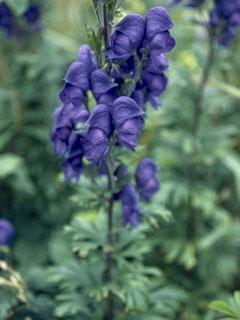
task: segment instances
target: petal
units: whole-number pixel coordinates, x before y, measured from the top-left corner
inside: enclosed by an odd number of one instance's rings
[[[117,131],[119,142],[127,148],[133,150],[136,148],[138,140],[140,134],[144,124],[144,120],[140,117],[136,117],[125,121]]]
[[[89,80],[89,72],[88,67],[86,64],[78,62],[75,62],[71,64],[65,76],[64,80],[68,83],[81,89],[86,91],[88,90],[90,85]]]
[[[173,23],[170,16],[166,10],[164,8],[160,7],[155,7],[151,9],[147,12],[146,19],[146,36],[148,41],[149,41],[157,34],[168,30],[172,28],[173,27]]]
[[[89,128],[96,128],[100,130],[107,136],[109,136],[112,130],[111,129],[110,109],[109,108],[107,105],[106,105],[103,104],[95,106],[88,120]]]
[[[115,31],[112,36],[111,41],[112,42],[111,46],[116,54],[119,55],[123,55],[131,53],[132,55],[133,50],[131,42],[128,36],[118,32],[119,31]]]
[[[78,53],[78,61],[86,65],[89,73],[93,71],[97,68],[97,61],[96,56],[94,52],[88,45],[84,44],[85,45],[80,46]]]
[[[174,47],[176,43],[175,39],[172,37],[169,31],[164,31],[166,32],[159,33],[154,36],[151,41],[149,45],[150,46],[150,50],[157,49],[161,51],[162,53],[171,51]]]
[[[115,86],[116,88],[116,84],[113,83],[111,79],[105,71],[101,69],[98,69],[91,74],[91,83],[94,96],[97,99],[102,95],[113,89]]]
[[[169,63],[166,57],[162,52],[161,54],[161,50],[155,49],[150,51],[150,57],[149,61],[147,61],[145,69],[146,70],[151,73],[160,74],[161,74],[168,68],[169,64]]]
[[[87,159],[94,164],[98,164],[101,162],[108,152],[109,148],[109,142],[106,136],[103,131],[95,128],[91,128],[88,132],[86,136],[84,137],[83,142],[84,153]]]
[[[147,88],[147,90],[154,94],[155,95],[159,95],[166,89],[168,81],[167,77],[163,74],[158,75],[158,74],[151,73],[146,71],[143,71],[142,75],[142,79]]]
[[[133,49],[137,49],[140,44],[142,41],[145,29],[145,20],[141,15],[134,13],[133,14],[129,14],[123,18],[120,22],[115,28],[118,31],[122,33],[128,37],[132,44],[133,48]]]
[[[112,111],[113,121],[115,128],[117,128],[121,126],[125,121],[135,117],[139,117],[143,119],[144,113],[138,105],[134,100],[126,96],[122,96],[115,100],[112,107]]]
[[[141,109],[141,110],[145,112],[145,99],[144,94],[142,90],[136,90],[132,95],[132,99],[136,102]]]
[[[131,57],[133,53],[131,52],[130,52],[123,54],[120,55],[115,52],[112,48],[109,48],[105,50],[105,54],[107,58],[108,59],[114,62],[123,61],[125,61]]]
[[[59,96],[61,100],[64,104],[68,103],[72,103],[75,107],[80,107],[82,104],[84,94],[83,90],[79,88],[68,83],[66,83],[64,87],[61,91],[59,95]]]
[[[75,157],[70,157],[65,160],[62,162],[62,166],[64,173],[65,180],[70,180],[75,179],[73,180],[78,180],[82,172],[83,167],[82,162],[82,158],[79,156],[73,156]]]

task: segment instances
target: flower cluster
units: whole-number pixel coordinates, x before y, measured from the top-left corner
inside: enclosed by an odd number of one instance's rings
[[[215,0],[215,5],[210,14],[210,26],[218,31],[219,36],[219,40],[222,46],[227,47],[231,44],[235,37],[237,32],[240,27],[240,0]]]
[[[10,247],[12,244],[14,239],[15,233],[14,227],[13,226],[8,220],[4,219],[0,219],[0,246],[6,246]]]
[[[21,16],[22,17],[17,17],[14,12],[7,4],[4,0],[3,2],[0,3],[0,28],[4,31],[7,36],[14,36],[18,37],[21,36],[26,33],[27,29],[29,29],[29,27],[34,31],[40,29],[41,25],[40,26],[41,11],[39,6],[34,4],[30,5],[27,9]]]
[[[222,46],[227,47],[231,44],[235,37],[237,32],[240,27],[240,0],[214,0],[214,6],[210,12],[209,17],[209,25],[213,31],[214,31],[219,42]],[[191,7],[197,8],[204,4],[205,0],[191,0],[186,4]],[[183,0],[175,0],[174,3],[175,5]]]
[[[122,203],[123,217],[124,224],[126,225],[128,224],[135,227],[139,224],[141,216],[141,209],[139,203],[140,199],[146,202],[150,201],[154,194],[158,192],[159,188],[159,182],[157,176],[157,167],[155,163],[151,158],[145,158],[140,161],[137,167],[135,175],[135,180],[136,186],[135,186],[128,182],[123,186],[121,191],[119,195],[119,199]],[[121,169],[122,175],[129,175],[127,168]]]
[[[82,45],[79,50],[77,60],[70,65],[64,78],[64,86],[59,95],[62,104],[56,110],[54,114],[54,125],[51,136],[55,154],[64,158],[62,165],[66,180],[79,179],[84,167],[85,159],[101,171],[104,166],[110,150],[122,146],[130,150],[135,150],[143,127],[146,114],[146,104],[149,100],[154,107],[160,106],[159,97],[167,85],[167,79],[164,73],[168,66],[168,61],[165,54],[173,49],[175,42],[169,31],[173,25],[170,17],[166,10],[159,6],[148,11],[146,17],[136,14],[130,14],[125,17],[117,24],[111,37],[110,45],[102,52],[102,58],[105,57],[105,63],[104,67],[98,64],[96,54],[88,45]],[[158,183],[155,177],[156,167],[150,159],[145,159],[139,166],[136,175],[137,183],[136,188],[130,184],[124,185],[119,195],[122,202],[125,223],[129,223],[134,226],[139,221],[140,215],[139,197],[136,190],[137,188],[142,199],[148,201],[159,188]],[[93,97],[95,101],[95,106],[91,108]]]
[[[187,6],[194,8],[197,8],[204,4],[205,0],[190,0],[187,2]],[[175,0],[173,3],[174,5],[179,3],[183,0]]]

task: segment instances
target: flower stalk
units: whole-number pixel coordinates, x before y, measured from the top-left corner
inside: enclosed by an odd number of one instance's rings
[[[199,127],[200,129],[201,119],[204,111],[204,107],[203,105],[205,90],[210,76],[214,61],[215,51],[215,40],[214,33],[210,31],[209,32],[209,38],[208,53],[206,62],[203,71],[199,85],[198,85],[196,97],[194,103],[195,109],[194,107],[193,118],[192,132],[195,137],[198,135]]]

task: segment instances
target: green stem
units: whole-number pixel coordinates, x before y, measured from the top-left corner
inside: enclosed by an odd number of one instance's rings
[[[210,76],[213,65],[215,53],[215,46],[214,35],[210,33],[209,36],[209,46],[207,60],[204,67],[202,75],[197,91],[196,97],[194,102],[195,106],[193,114],[193,119],[192,132],[194,136],[197,136],[198,134],[202,116],[204,112],[203,104],[205,91],[208,80]]]
[[[114,243],[113,228],[113,222],[114,200],[114,158],[112,152],[113,143],[111,146],[106,160],[108,173],[108,187],[110,196],[109,197],[107,217],[108,221],[107,226],[107,240],[108,248],[106,256],[106,279],[108,283],[112,283],[113,263],[113,253],[112,251]],[[109,9],[109,3],[105,0],[103,4],[103,28],[102,26],[103,34],[104,46],[105,48],[109,47],[110,43],[111,25],[112,19],[114,15],[114,11],[110,16]],[[106,320],[114,320],[115,314],[114,300],[114,296],[110,289],[107,300],[107,309],[105,317]]]

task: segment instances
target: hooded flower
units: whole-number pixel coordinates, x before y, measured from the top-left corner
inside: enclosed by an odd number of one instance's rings
[[[149,201],[152,197],[159,189],[159,182],[156,176],[157,171],[157,167],[155,163],[152,159],[148,158],[146,158],[139,162],[136,172],[136,180],[137,188],[140,194],[141,199],[145,201]]]
[[[72,133],[78,123],[83,123],[87,120],[88,116],[88,112],[82,107],[78,108],[75,107],[70,103],[59,107],[55,110],[54,117],[54,127],[52,131],[51,138],[53,144],[55,155],[61,156],[67,153],[69,144],[69,140]]]
[[[118,136],[119,142],[129,149],[133,150],[136,148],[138,139],[144,124],[144,112],[135,101],[131,98],[123,96],[114,101],[112,108],[112,114],[113,122],[116,132]]]
[[[13,242],[15,234],[15,231],[13,226],[8,220],[4,219],[0,219],[0,246],[11,246]]]
[[[88,131],[84,136],[83,143],[83,147],[86,158],[94,164],[99,164],[103,159],[106,155],[109,149],[109,143],[108,138],[112,130],[111,126],[110,113],[109,107],[105,105],[101,104],[96,106],[93,110],[87,122],[88,127]]]
[[[187,6],[194,8],[197,8],[201,6],[206,1],[204,0],[191,0],[187,2]],[[176,0],[171,4],[175,5],[181,2],[183,0]]]
[[[90,90],[90,81],[91,73],[97,68],[96,57],[94,53],[88,45],[82,45],[79,50],[78,55],[78,61],[71,64],[67,71],[64,79],[66,83],[64,89],[60,93],[60,97],[63,103],[66,103],[66,99],[67,99],[73,103],[72,99],[75,100],[74,104],[78,103],[78,105],[82,103],[82,99],[86,91]]]
[[[105,71],[101,69],[98,69],[91,73],[91,83],[93,94],[97,102],[101,104],[105,104],[107,105],[112,103],[115,97],[115,89],[117,85],[113,83],[111,79]]]
[[[36,26],[40,19],[41,15],[41,13],[40,6],[36,5],[30,5],[27,9],[23,14],[23,17],[30,25],[35,26]]]
[[[151,41],[154,41],[154,37],[158,36],[165,32],[169,30],[173,27],[173,23],[170,16],[166,10],[164,8],[160,7],[155,7],[151,9],[147,12],[146,19],[146,37],[148,42],[151,43]]]
[[[133,54],[139,47],[143,39],[145,27],[145,20],[141,15],[137,14],[129,14],[124,17],[121,21],[115,28],[115,30],[111,37],[111,46],[106,51],[106,55],[110,60],[117,61],[124,61],[130,58]]]
[[[81,89],[68,83],[66,83],[64,87],[60,93],[59,96],[61,100],[64,104],[71,103],[72,103],[73,106],[77,107],[81,107],[84,95],[84,91]]]
[[[13,32],[14,26],[14,22],[15,18],[13,13],[11,9],[9,7],[5,2],[1,2],[0,5],[0,28],[2,28],[5,32],[7,35],[11,35]]]
[[[82,171],[82,161],[83,153],[82,138],[81,136],[76,134],[72,134],[70,138],[69,145],[69,151],[67,157],[63,162],[62,165],[64,173],[65,179],[67,180],[71,180],[73,179],[78,180]]]
[[[147,90],[147,100],[151,103],[154,108],[156,108],[161,105],[160,100],[160,96],[166,88],[167,86],[168,80],[164,73],[157,74],[155,73],[149,72],[145,69],[142,74],[142,79],[145,86]]]
[[[136,227],[139,225],[141,216],[141,209],[139,203],[139,198],[134,186],[129,183],[122,190],[120,194],[120,199],[122,204],[122,208],[124,225],[131,225],[132,227]]]
[[[240,0],[216,0],[214,9],[210,13],[210,25],[212,28],[219,29],[219,41],[222,46],[227,47],[231,44],[235,37],[237,32],[240,27]]]

